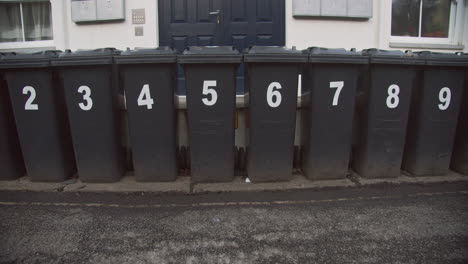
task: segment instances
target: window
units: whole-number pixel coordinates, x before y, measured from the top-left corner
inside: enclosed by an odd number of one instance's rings
[[[457,16],[457,3],[461,0],[392,0],[391,31],[392,41],[420,43],[444,43],[448,44],[456,41],[455,21]]]
[[[34,1],[30,0],[26,1],[4,1],[0,0],[0,48],[16,48],[53,45],[53,34],[51,14],[51,6],[50,1]]]

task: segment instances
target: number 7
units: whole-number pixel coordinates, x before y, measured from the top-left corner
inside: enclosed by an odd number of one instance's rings
[[[330,82],[330,86],[329,88],[333,89],[337,88],[334,95],[332,105],[334,106],[338,105],[338,101],[339,97],[341,91],[344,86],[344,82],[342,81],[337,81],[333,82]]]

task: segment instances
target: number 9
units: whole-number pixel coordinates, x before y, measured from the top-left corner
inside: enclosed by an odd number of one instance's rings
[[[447,87],[445,87],[441,89],[439,93],[439,101],[442,102],[438,104],[439,109],[443,111],[447,109],[450,105],[451,99],[451,90]]]

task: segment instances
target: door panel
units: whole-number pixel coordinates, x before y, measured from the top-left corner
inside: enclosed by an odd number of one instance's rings
[[[160,46],[172,46],[180,53],[188,46],[203,46],[232,45],[240,51],[253,45],[280,46],[285,44],[285,0],[159,0],[159,24]],[[240,65],[238,73],[237,82],[237,94],[244,94],[244,66]],[[185,94],[184,79],[181,66],[179,69],[177,94]],[[220,10],[218,25],[218,17],[209,13]]]

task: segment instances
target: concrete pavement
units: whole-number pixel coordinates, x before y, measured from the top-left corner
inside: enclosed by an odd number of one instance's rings
[[[382,184],[347,188],[341,187],[288,191],[216,193],[192,194],[119,193],[103,193],[6,191],[0,192],[0,262],[38,263],[81,263],[86,262],[109,263],[462,263],[468,260],[468,181],[450,183],[403,184],[397,185]]]

